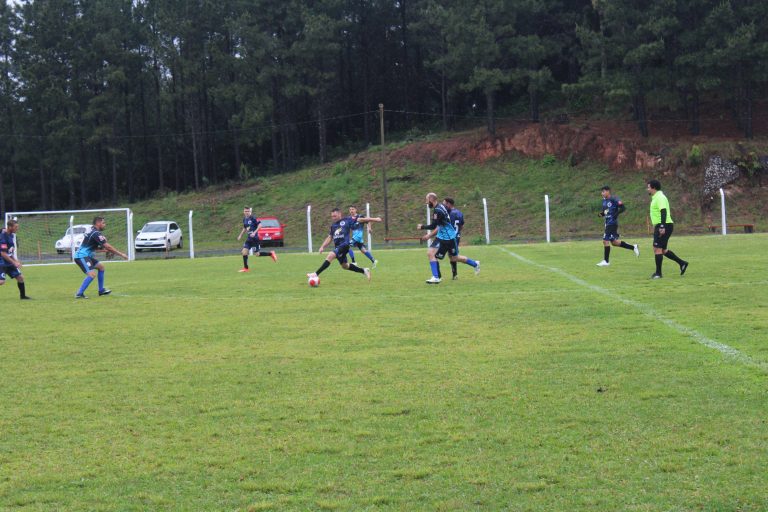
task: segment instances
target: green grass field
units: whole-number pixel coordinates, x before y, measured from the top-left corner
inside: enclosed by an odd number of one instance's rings
[[[252,258],[252,273],[239,275],[240,256],[190,260],[160,260],[108,265],[107,282],[114,295],[98,298],[93,284],[88,302],[72,299],[83,276],[73,265],[25,268],[29,293],[36,300],[22,303],[12,281],[0,289],[4,322],[0,342],[0,510],[314,510],[759,511],[768,509],[768,322],[768,280],[765,269],[768,235],[674,237],[670,247],[692,263],[684,278],[667,259],[664,280],[648,280],[654,268],[648,239],[641,240],[641,258],[615,248],[608,269],[594,266],[603,256],[600,242],[465,247],[462,252],[483,262],[480,277],[461,265],[459,280],[428,287],[429,269],[424,249],[373,251],[381,261],[369,285],[362,276],[331,266],[317,289],[307,287],[305,274],[319,267],[321,255],[284,254],[276,265],[268,258]]]

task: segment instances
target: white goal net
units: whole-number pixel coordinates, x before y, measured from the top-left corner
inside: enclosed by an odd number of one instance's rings
[[[105,217],[106,225],[104,233],[110,245],[129,255],[129,260],[134,258],[132,231],[132,214],[129,208],[118,209],[18,212],[10,212],[5,214],[5,224],[10,219],[17,219],[20,228],[16,234],[16,253],[19,260],[26,265],[41,265],[71,262],[75,251],[79,248],[84,236],[90,230],[95,216]],[[106,256],[97,258],[107,260]],[[122,260],[118,257],[114,261]]]

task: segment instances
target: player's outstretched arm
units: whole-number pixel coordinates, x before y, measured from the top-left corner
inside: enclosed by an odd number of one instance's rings
[[[121,257],[126,260],[128,260],[128,256],[124,253],[115,248],[108,243],[104,243],[104,250],[110,253],[115,254]]]
[[[361,223],[380,222],[383,220],[379,217],[358,217],[356,220]]]
[[[246,230],[244,227],[240,232],[237,238],[238,241],[241,240],[242,235],[243,235]]]

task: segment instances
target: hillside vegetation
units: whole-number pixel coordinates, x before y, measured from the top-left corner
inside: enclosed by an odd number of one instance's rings
[[[600,206],[600,187],[608,183],[628,207],[621,220],[621,233],[626,237],[640,237],[648,234],[646,180],[652,177],[660,179],[671,202],[678,233],[702,233],[710,223],[719,223],[719,202],[702,206],[696,169],[686,175],[671,171],[610,170],[605,165],[587,161],[574,166],[551,155],[537,160],[510,154],[483,162],[436,161],[431,164],[389,160],[386,155],[397,148],[390,146],[383,153],[373,150],[325,165],[306,168],[298,171],[208,188],[199,193],[173,194],[131,205],[137,230],[146,220],[173,218],[185,227],[189,209],[194,211],[195,244],[200,248],[236,246],[243,205],[252,205],[257,215],[276,215],[286,224],[286,247],[306,248],[306,208],[311,204],[314,241],[317,245],[326,234],[330,209],[355,204],[362,209],[370,202],[372,215],[384,217],[382,165],[386,165],[389,194],[389,237],[406,237],[419,235],[414,226],[425,219],[424,195],[430,191],[454,198],[466,217],[464,243],[478,243],[484,240],[483,198],[487,198],[491,240],[495,242],[542,240],[545,236],[544,194],[549,194],[552,235],[554,240],[600,236],[603,222],[596,214]],[[728,202],[729,223],[754,223],[757,231],[765,231],[764,191],[737,184],[730,187]],[[382,223],[374,228],[374,243],[383,243],[384,227]]]

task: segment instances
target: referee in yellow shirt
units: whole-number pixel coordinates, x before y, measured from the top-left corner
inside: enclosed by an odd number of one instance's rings
[[[679,264],[680,270],[680,274],[684,275],[688,267],[689,263],[681,259],[670,250],[667,249],[668,242],[673,232],[673,223],[668,199],[661,190],[661,183],[657,180],[651,180],[647,182],[647,189],[648,193],[651,197],[650,210],[650,215],[651,221],[654,226],[653,246],[654,248],[656,269],[655,273],[651,275],[651,279],[658,279],[662,278],[662,264],[664,255]]]

